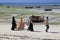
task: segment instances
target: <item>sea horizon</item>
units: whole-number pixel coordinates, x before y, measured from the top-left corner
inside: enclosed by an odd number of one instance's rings
[[[11,6],[38,6],[36,5],[41,6],[47,6],[45,5],[50,6],[60,6],[60,3],[0,3],[0,5],[1,5],[5,6],[3,5]]]

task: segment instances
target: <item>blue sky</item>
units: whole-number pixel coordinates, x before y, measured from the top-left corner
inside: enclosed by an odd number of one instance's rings
[[[45,3],[50,4],[51,3],[56,4],[60,4],[60,0],[0,0],[0,3]]]

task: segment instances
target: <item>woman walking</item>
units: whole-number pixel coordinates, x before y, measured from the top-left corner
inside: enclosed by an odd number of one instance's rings
[[[15,29],[17,25],[16,24],[15,17],[13,15],[12,20],[12,26],[11,30],[14,30]]]
[[[29,23],[28,21],[29,25],[28,30],[30,31],[34,31],[33,28],[33,24],[31,18]]]

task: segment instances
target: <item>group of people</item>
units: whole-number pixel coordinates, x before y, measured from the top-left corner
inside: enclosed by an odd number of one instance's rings
[[[11,30],[15,30],[17,27],[16,20],[15,22],[15,17],[13,15],[12,20],[12,25]],[[29,26],[27,30],[32,31],[34,31],[33,26],[33,21],[32,23],[31,18],[29,22],[28,21]],[[49,26],[49,21],[47,16],[45,22],[46,30],[44,31],[48,32]],[[22,29],[22,18],[21,18],[18,29]]]

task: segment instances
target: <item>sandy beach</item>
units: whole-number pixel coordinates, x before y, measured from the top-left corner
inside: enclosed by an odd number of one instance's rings
[[[44,8],[42,8],[41,9],[39,8],[39,9],[35,9],[33,8],[33,9],[25,9],[25,8],[22,8],[20,7],[18,8],[18,7],[10,7],[10,8],[5,7],[4,6],[2,7],[2,6],[0,6],[0,40],[60,40],[60,9],[54,9],[52,11],[44,11]],[[31,31],[27,31],[28,26],[25,23],[24,30],[15,30],[13,31],[11,30],[12,25],[11,25],[11,22],[12,22],[12,16],[15,16],[16,19],[16,22],[19,22],[20,19],[20,17],[23,17],[23,18],[29,18],[29,17],[34,14],[34,15],[37,15],[37,16],[43,16],[46,17],[47,16],[49,17],[49,23],[51,24],[49,26],[51,27],[49,28],[48,33],[44,31],[46,30],[46,27],[45,24],[40,24],[41,23],[33,24],[34,31],[32,32]],[[28,21],[27,19],[24,20],[24,21]],[[54,6],[53,6],[54,7]],[[60,6],[59,6],[60,7]],[[45,18],[44,18],[45,19]],[[18,24],[18,23],[17,23]],[[55,25],[54,25],[55,24]]]
[[[12,31],[11,28],[11,23],[0,23],[0,40],[60,40],[60,25],[50,25],[50,29],[48,31],[50,32],[46,33],[45,30],[46,29],[45,25],[39,24],[41,25],[37,24],[33,24],[35,25],[33,26],[34,28],[34,32],[28,31],[26,30],[27,26],[26,24],[24,28],[26,29],[22,30],[18,30]]]

